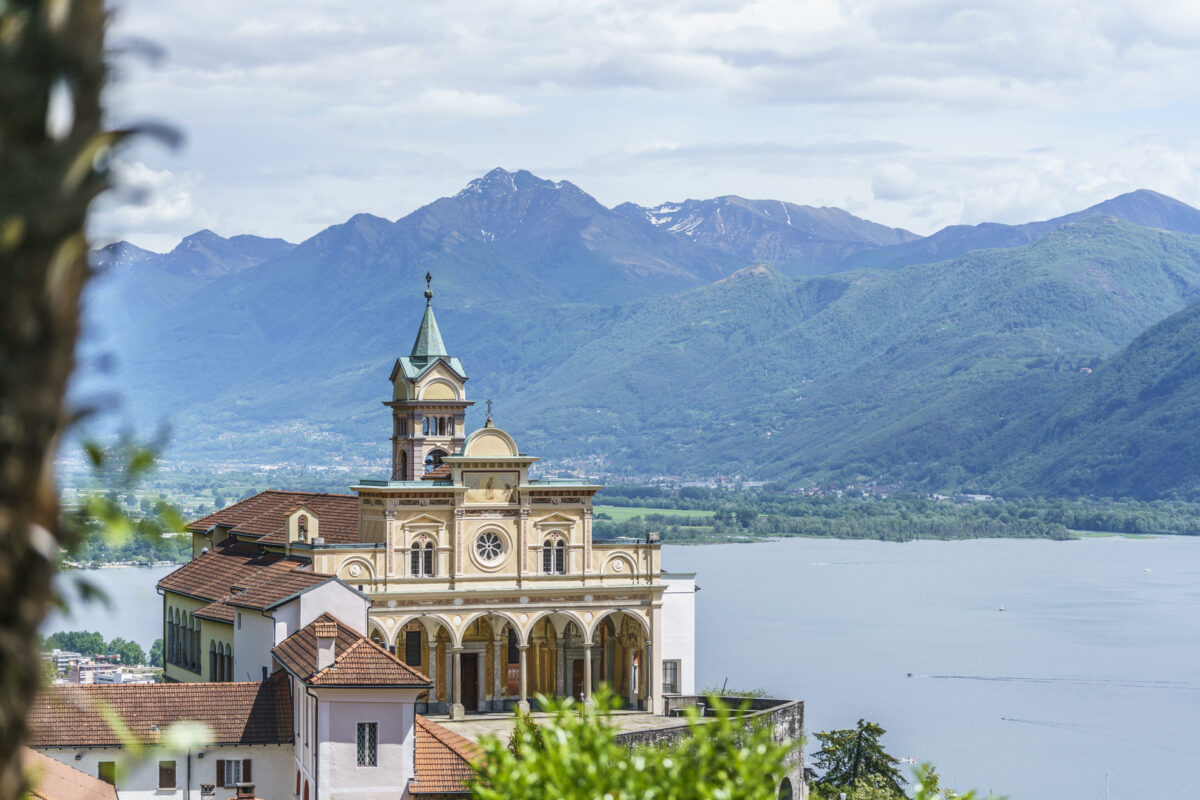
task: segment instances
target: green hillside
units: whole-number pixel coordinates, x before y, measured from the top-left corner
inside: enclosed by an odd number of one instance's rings
[[[1200,238],[1143,228],[1109,218],[1092,218],[1066,226],[1025,247],[975,252],[952,262],[793,279],[764,268],[747,268],[705,287],[613,305],[519,298],[520,286],[471,279],[465,260],[459,273],[435,277],[435,305],[446,342],[473,376],[468,388],[474,400],[496,399],[496,422],[515,434],[525,450],[559,463],[574,459],[588,470],[631,474],[740,475],[768,480],[829,482],[881,476],[939,488],[1005,486],[1013,490],[1091,492],[1089,481],[1055,482],[1062,464],[1051,461],[1036,475],[1022,468],[1019,453],[1039,436],[1034,424],[1071,392],[1121,368],[1104,363],[1148,328],[1200,297]],[[341,463],[384,460],[389,419],[381,406],[393,357],[410,348],[423,301],[411,266],[363,256],[387,222],[358,218],[278,260],[215,281],[154,318],[158,333],[129,351],[124,367],[135,379],[129,400],[143,424],[169,414],[175,432],[171,458],[212,461]]]
[[[1056,494],[1196,498],[1200,493],[1200,381],[1200,304],[1194,304],[1149,329],[1119,353],[1097,367],[1094,373],[1072,382],[1071,391],[1047,397],[1045,418],[1025,421],[1027,447],[1015,447],[992,472],[992,479]]]

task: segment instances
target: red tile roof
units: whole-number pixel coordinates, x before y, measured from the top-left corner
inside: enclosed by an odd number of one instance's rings
[[[223,622],[233,623],[235,618],[235,613],[234,608],[223,601],[214,602],[195,611],[193,615],[197,617]]]
[[[266,581],[243,592],[236,592],[223,601],[233,607],[267,610],[301,593],[332,580],[336,580],[333,576],[317,573],[294,570],[283,574],[274,574]]]
[[[44,688],[35,700],[29,716],[30,747],[120,746],[122,742],[103,715],[106,708],[115,712],[132,734],[145,743],[155,743],[175,722],[196,721],[208,726],[211,736],[209,745],[291,743],[292,721],[289,681],[281,671],[263,683],[172,683],[137,685],[105,684],[83,686],[57,685]]]
[[[21,750],[22,767],[31,784],[31,788],[26,797],[42,800],[117,800],[118,796],[114,786],[73,767],[24,746]]]
[[[471,765],[482,756],[482,749],[475,743],[417,714],[416,719],[415,776],[409,787],[412,794],[440,794],[469,793],[469,782],[477,776]]]
[[[446,479],[452,476],[451,468],[450,464],[443,464],[422,475],[422,480],[426,480],[430,481]]]
[[[305,683],[315,686],[381,686],[427,688],[431,685],[429,679],[421,673],[405,664],[375,642],[362,636],[326,612],[308,625],[290,636],[271,650],[276,659]],[[333,664],[323,669],[317,670],[317,629],[326,627],[330,623],[337,625]]]
[[[226,528],[230,534],[255,538],[265,544],[286,544],[287,538],[286,518],[298,505],[304,505],[317,517],[319,536],[329,543],[354,543],[359,541],[359,498],[353,495],[268,490],[189,523],[187,530],[204,533],[215,526]]]
[[[257,587],[264,586],[283,576],[289,576],[285,586],[291,587],[315,577],[325,580],[332,576],[317,575],[308,571],[310,560],[293,556],[285,557],[276,553],[262,553],[257,545],[231,542],[223,546],[215,548],[170,573],[157,583],[159,588],[212,602],[231,599],[234,594],[246,594]],[[275,595],[265,591],[252,596],[252,600]],[[290,577],[297,570],[303,570],[305,578]]]

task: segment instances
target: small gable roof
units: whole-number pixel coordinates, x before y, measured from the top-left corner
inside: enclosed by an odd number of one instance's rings
[[[427,719],[423,716],[416,715],[415,776],[409,787],[410,794],[469,794],[469,784],[477,776],[471,764],[479,760],[483,752],[479,745],[446,728]]]
[[[118,796],[114,786],[73,767],[27,747],[21,747],[22,768],[32,785],[25,797],[41,800],[117,800]]]
[[[287,638],[272,650],[272,654],[291,673],[308,685],[330,687],[362,687],[366,686],[420,688],[428,688],[432,685],[427,677],[398,659],[377,643],[361,635],[330,614],[324,613],[309,624]],[[329,624],[336,624],[333,664],[323,669],[317,669],[317,632],[328,633]]]
[[[261,544],[287,544],[287,519],[296,508],[303,506],[319,520],[320,536],[330,543],[356,543],[359,539],[359,499],[354,495],[267,490],[252,496],[230,506],[195,520],[186,526],[189,531],[203,533],[217,526],[223,528],[231,535],[256,538]]]

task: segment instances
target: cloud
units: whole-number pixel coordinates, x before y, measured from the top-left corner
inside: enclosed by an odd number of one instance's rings
[[[923,232],[950,223],[1054,215],[1103,199],[1096,194],[1148,185],[1200,204],[1195,135],[1200,79],[1192,66],[1200,40],[1200,6],[1187,2],[1024,0],[580,0],[403,4],[317,0],[223,0],[186,4],[125,0],[115,27],[116,41],[153,41],[167,53],[161,65],[122,59],[108,102],[113,122],[160,118],[183,128],[189,145],[177,156],[138,147],[129,159],[162,178],[161,199],[108,218],[132,236],[182,236],[206,225],[224,234],[254,232],[300,240],[360,210],[394,218],[458,189],[497,163],[571,181],[608,204],[735,194],[813,204],[854,206],[856,213]]]
[[[199,175],[193,172],[178,175],[169,170],[152,168],[139,161],[115,159],[110,170],[115,189],[97,201],[92,226],[106,236],[134,230],[143,234],[175,232],[181,223],[194,224],[201,216],[193,201],[193,190],[199,180]]]

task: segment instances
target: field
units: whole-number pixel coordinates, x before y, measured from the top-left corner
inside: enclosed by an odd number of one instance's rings
[[[714,512],[710,510],[689,510],[636,507],[625,507],[596,505],[593,510],[598,514],[602,513],[606,514],[615,522],[623,522],[638,516],[645,517],[652,514],[661,515],[665,517],[712,517]]]

